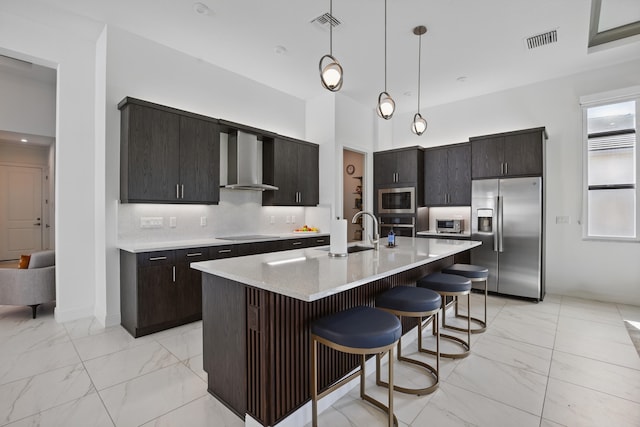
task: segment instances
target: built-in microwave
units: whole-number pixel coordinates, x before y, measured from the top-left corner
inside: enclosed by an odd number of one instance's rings
[[[378,190],[378,214],[399,214],[404,213],[411,214],[415,213],[415,187],[403,187],[401,188],[386,188]]]

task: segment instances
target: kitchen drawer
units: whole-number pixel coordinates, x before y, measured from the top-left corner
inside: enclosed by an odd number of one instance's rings
[[[160,251],[140,253],[137,255],[138,267],[147,267],[165,265],[173,265],[175,261],[175,254],[173,250],[166,251]]]
[[[175,251],[176,257],[176,262],[187,262],[189,263],[194,262],[205,261],[210,259],[210,247],[200,247],[198,248],[181,249]]]
[[[213,246],[209,248],[209,259],[213,260],[233,257],[240,256],[240,245],[229,245]]]
[[[281,250],[288,250],[306,248],[312,246],[312,239],[308,238],[301,238],[297,239],[292,239],[282,240],[280,243]]]

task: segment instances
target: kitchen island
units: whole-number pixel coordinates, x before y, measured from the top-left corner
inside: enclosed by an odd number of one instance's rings
[[[328,257],[328,247],[295,250],[219,260],[192,263],[191,267],[203,272],[203,364],[208,376],[208,391],[243,418],[247,413],[266,426],[274,425],[309,401],[309,325],[317,318],[357,305],[373,305],[376,294],[397,285],[414,285],[418,278],[452,264],[480,242],[471,241],[397,237],[397,246],[391,249],[381,245],[379,251],[368,250],[352,253],[346,258]],[[356,367],[359,362],[358,356],[339,353],[322,347],[319,356],[319,384],[323,389]],[[416,326],[415,319],[403,319],[403,333]]]

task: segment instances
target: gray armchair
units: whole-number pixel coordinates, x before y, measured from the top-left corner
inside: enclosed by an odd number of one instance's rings
[[[30,259],[28,269],[0,268],[0,305],[20,305],[31,306],[33,318],[36,319],[36,311],[38,306],[43,303],[54,301],[56,297],[55,292],[55,251],[51,250],[33,252]]]

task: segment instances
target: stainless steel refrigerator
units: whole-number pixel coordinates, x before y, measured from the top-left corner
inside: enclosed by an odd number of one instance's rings
[[[488,288],[489,292],[542,300],[544,296],[543,255],[543,238],[542,177],[524,178],[494,179],[475,180],[472,183],[472,215],[471,222],[472,240],[482,241],[482,245],[471,251],[471,263],[489,268]]]

